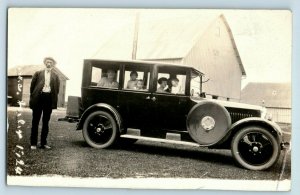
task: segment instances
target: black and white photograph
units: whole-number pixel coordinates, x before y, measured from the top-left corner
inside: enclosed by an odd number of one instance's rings
[[[262,191],[291,191],[292,112],[291,70],[292,52],[292,12],[288,10],[197,9],[69,8],[9,8],[7,27],[7,184],[17,186],[40,186],[63,187],[144,189],[184,189]]]

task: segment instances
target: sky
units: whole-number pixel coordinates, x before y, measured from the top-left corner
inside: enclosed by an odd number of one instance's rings
[[[101,58],[112,59],[122,59],[126,60],[131,59],[132,46],[136,14],[138,12],[140,16],[140,27],[150,21],[161,20],[167,20],[171,18],[190,18],[190,20],[198,18],[205,18],[212,21],[222,13],[227,20],[232,31],[242,62],[247,74],[246,78],[242,78],[242,87],[251,82],[291,82],[292,15],[289,11],[283,10],[183,10],[119,9],[79,9],[55,8],[51,9],[47,8],[10,8],[8,18],[8,68],[20,65],[29,65],[42,64],[43,58],[47,56],[51,56],[56,59],[58,68],[70,79],[67,83],[66,96],[71,95],[80,96],[80,91],[82,75],[83,59],[98,58],[100,53]],[[110,52],[105,53],[103,49],[115,37],[121,38],[122,42],[115,43],[115,48]]]

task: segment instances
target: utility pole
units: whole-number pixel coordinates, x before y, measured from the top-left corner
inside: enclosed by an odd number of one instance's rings
[[[136,60],[137,46],[138,42],[138,38],[139,24],[139,15],[140,15],[138,11],[136,12],[135,23],[134,30],[133,45],[132,56],[132,60]]]

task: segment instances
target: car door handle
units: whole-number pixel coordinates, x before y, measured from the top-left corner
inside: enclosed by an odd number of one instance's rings
[[[156,97],[149,98],[151,97],[149,96],[148,96],[144,99],[149,100],[151,99],[152,101],[156,101]]]

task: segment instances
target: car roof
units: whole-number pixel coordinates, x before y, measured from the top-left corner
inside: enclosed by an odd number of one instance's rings
[[[189,68],[194,70],[198,73],[202,75],[204,75],[205,74],[201,72],[195,68],[189,65],[185,65],[173,63],[169,63],[153,61],[149,61],[135,60],[116,60],[98,59],[85,59],[85,61],[93,61],[97,62],[118,63],[125,63],[142,64],[146,64],[151,66],[158,65],[178,67],[185,68]]]

